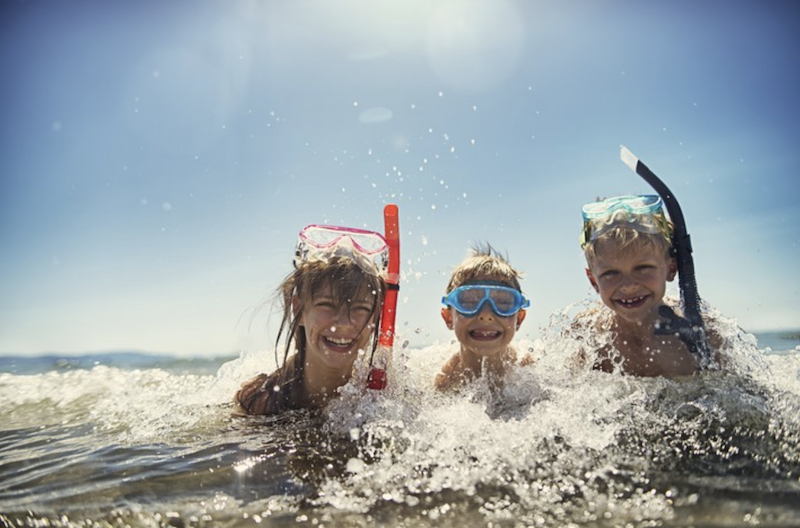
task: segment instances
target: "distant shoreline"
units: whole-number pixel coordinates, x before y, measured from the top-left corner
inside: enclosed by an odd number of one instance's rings
[[[101,352],[55,352],[51,351],[34,354],[4,353],[0,355],[0,372],[21,373],[28,370],[41,371],[46,364],[51,369],[84,369],[99,365],[114,366],[124,368],[151,368],[164,365],[174,368],[185,367],[189,370],[201,369],[214,364],[220,364],[239,358],[240,351],[234,351],[213,355],[187,355],[164,352],[152,352],[120,349]],[[759,349],[770,348],[774,352],[792,351],[800,346],[800,329],[748,332],[756,337]],[[416,348],[424,348],[432,344],[424,344]]]

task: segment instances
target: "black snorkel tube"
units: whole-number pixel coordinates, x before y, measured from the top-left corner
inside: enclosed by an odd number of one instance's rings
[[[691,353],[698,357],[700,369],[707,369],[711,364],[711,351],[700,310],[700,300],[695,275],[691,242],[680,205],[674,195],[666,185],[644,164],[624,146],[621,146],[620,156],[623,161],[652,187],[659,194],[667,208],[673,227],[672,243],[675,254],[679,276],[679,284],[685,317],[679,317],[669,306],[661,306],[658,313],[667,320],[655,332],[660,335],[675,334],[683,341]]]

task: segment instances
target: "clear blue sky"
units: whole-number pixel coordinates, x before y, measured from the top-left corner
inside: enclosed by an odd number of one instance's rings
[[[553,311],[591,296],[578,243],[581,204],[600,196],[651,191],[619,158],[619,144],[625,144],[667,182],[681,202],[694,245],[700,295],[751,331],[800,327],[800,207],[800,67],[800,4],[792,1],[483,1],[390,0],[59,2],[3,1],[0,17],[0,355],[128,349],[189,355],[212,355],[272,347],[270,309],[253,314],[290,270],[296,235],[305,224],[326,222],[382,230],[382,207],[389,201],[400,205],[403,280],[397,329],[412,347],[451,339],[439,316],[439,300],[450,270],[476,241],[489,241],[527,274],[522,286],[534,303],[521,333],[534,338]]]

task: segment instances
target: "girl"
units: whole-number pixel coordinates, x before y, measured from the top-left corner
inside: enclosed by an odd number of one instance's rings
[[[277,292],[282,303],[283,315],[276,342],[276,359],[281,336],[286,335],[282,366],[269,375],[262,374],[244,384],[236,394],[235,400],[245,413],[256,415],[274,415],[291,409],[320,408],[336,395],[336,390],[348,382],[360,350],[365,350],[371,340],[372,352],[376,349],[381,308],[386,286],[384,277],[389,252],[385,240],[379,233],[341,227],[310,225],[301,231],[294,260],[295,270],[282,282]]]

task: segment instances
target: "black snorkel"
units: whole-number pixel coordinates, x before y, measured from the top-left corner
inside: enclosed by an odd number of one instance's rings
[[[679,317],[669,306],[661,306],[658,313],[667,320],[655,332],[659,335],[675,334],[682,340],[690,351],[698,357],[700,369],[707,369],[711,364],[711,351],[700,310],[700,300],[695,275],[690,236],[687,231],[682,211],[676,198],[667,186],[644,164],[625,147],[621,146],[620,158],[651,186],[661,197],[666,207],[673,225],[672,243],[675,254],[679,276],[679,284],[685,317]]]

